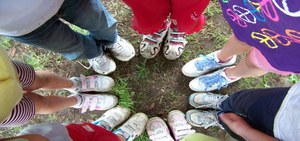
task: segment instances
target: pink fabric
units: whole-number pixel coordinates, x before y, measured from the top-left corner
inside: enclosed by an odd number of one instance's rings
[[[178,0],[123,0],[132,10],[134,16],[132,20],[133,28],[137,31],[142,34],[151,34],[158,31],[162,26],[166,19],[171,15],[171,19],[175,19],[177,21],[177,25],[179,32],[186,32],[187,34],[191,34],[197,32],[202,28],[205,23],[205,19],[202,14],[206,7],[207,7],[210,0],[190,0],[186,1]]]
[[[254,47],[253,47],[250,52],[249,54],[250,56],[251,61],[258,67],[266,71],[275,73],[283,75],[288,75],[293,74],[293,72],[281,71],[276,69],[270,65],[270,64],[260,51]]]

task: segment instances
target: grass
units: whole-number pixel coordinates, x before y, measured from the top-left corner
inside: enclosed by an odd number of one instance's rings
[[[25,62],[31,65],[35,70],[39,70],[44,69],[45,58],[41,58],[43,57],[38,55],[34,52],[30,52],[30,54],[24,56],[25,58],[24,57]]]
[[[137,73],[137,78],[141,80],[142,79],[147,79],[150,72],[146,66],[147,59],[144,60],[144,61],[136,65]]]
[[[300,82],[300,78],[299,74],[292,74],[288,76],[288,80],[293,83],[295,83]]]
[[[132,111],[134,107],[134,103],[132,98],[134,94],[129,88],[127,84],[127,78],[118,78],[116,81],[115,85],[112,90],[115,95],[119,97],[119,105],[121,105],[121,106],[131,109]]]
[[[139,137],[134,140],[135,141],[151,141],[148,136],[146,132],[142,133]]]
[[[114,87],[112,91],[113,91],[115,95],[119,97],[119,105],[120,105],[127,108],[132,109],[130,110],[134,111],[134,102],[132,98],[132,97],[134,94],[135,93],[131,92],[127,84],[127,78],[118,78]],[[135,141],[150,141],[147,134],[144,132],[143,134],[138,137]]]
[[[222,12],[221,8],[218,3],[219,2],[211,2],[207,8],[206,9],[205,13],[208,17],[212,17],[218,14],[221,14]]]
[[[0,36],[0,47],[2,47],[6,49],[12,48],[11,47],[11,39],[3,36]]]

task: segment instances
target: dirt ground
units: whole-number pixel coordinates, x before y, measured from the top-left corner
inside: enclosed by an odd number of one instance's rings
[[[139,44],[141,37],[138,33],[132,30],[130,21],[131,15],[130,9],[120,2],[115,0],[112,0],[104,2],[110,13],[118,19],[119,35],[129,40],[134,45],[137,55],[130,62],[122,62],[116,61],[117,65],[117,70],[111,76],[116,80],[122,78],[127,80],[128,89],[133,93],[134,108],[132,109],[136,112],[145,112],[149,117],[158,116],[166,120],[168,112],[175,109],[185,112],[192,108],[188,103],[188,96],[194,92],[188,87],[188,83],[192,78],[185,77],[180,71],[185,62],[194,58],[200,53],[206,54],[221,48],[231,34],[231,30],[223,18],[218,4],[216,0],[212,1],[205,14],[207,18],[207,24],[201,32],[188,37],[189,42],[183,55],[180,59],[173,61],[166,60],[161,52],[156,58],[148,60],[144,59],[139,53]],[[63,57],[57,54],[38,49],[34,49],[29,46],[14,42],[12,42],[13,46],[9,50],[10,56],[28,62],[28,58],[36,57],[44,64],[43,68],[67,77],[76,76],[80,74],[97,74],[91,70],[86,70],[78,63],[65,60]],[[269,74],[263,77],[245,79],[237,82],[220,91],[216,91],[216,93],[226,94],[230,94],[239,90],[250,88],[272,87],[279,86],[290,86],[291,84],[286,77],[282,77],[273,74]],[[38,116],[29,124],[47,122],[77,122],[94,120],[101,115],[102,112],[89,112],[81,115],[78,110],[71,109],[67,109],[50,115]],[[224,130],[214,127],[206,130],[201,128],[194,128],[199,132],[216,137],[223,141],[234,141]],[[10,136],[17,132],[25,126],[11,129],[0,129],[1,136],[5,137]],[[37,91],[46,95],[54,94],[61,95],[69,95],[61,91]],[[35,54],[32,56],[32,51]]]

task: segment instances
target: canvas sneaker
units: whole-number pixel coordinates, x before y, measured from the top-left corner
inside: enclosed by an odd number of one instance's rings
[[[216,51],[207,55],[201,55],[185,64],[182,69],[183,74],[189,77],[196,77],[202,75],[211,71],[219,69],[224,67],[233,65],[236,61],[236,55],[235,55],[229,60],[227,62],[221,63],[217,56],[217,54],[221,51]]]
[[[114,81],[111,77],[99,75],[85,76],[81,74],[80,77],[73,77],[69,79],[74,83],[74,84],[73,88],[69,88],[65,90],[67,90],[71,92],[71,93],[86,92],[94,91],[99,92],[106,92],[111,90],[114,85]]]
[[[116,96],[107,94],[73,94],[68,97],[70,97],[74,96],[77,100],[78,101],[76,105],[72,106],[74,108],[80,108],[82,109],[81,112],[82,113],[86,112],[89,108],[90,111],[99,110],[107,110],[113,108],[118,103],[118,99]]]
[[[168,29],[170,23],[169,22],[165,22],[161,29],[157,32],[153,34],[143,35],[143,38],[141,43],[140,44],[140,54],[145,58],[149,59],[153,58],[159,53],[163,40],[167,33]]]
[[[157,117],[152,117],[154,118],[149,119],[146,126],[146,130],[149,137],[152,141],[174,141],[174,140],[170,134],[170,132],[167,125],[166,124],[161,118]]]
[[[110,131],[118,125],[125,121],[130,115],[130,109],[121,106],[117,106],[105,112],[100,118],[93,122],[93,124],[100,126],[104,128],[109,131]]]
[[[224,100],[228,98],[228,95],[213,94],[213,93],[208,92],[206,93],[195,93],[189,96],[189,101],[190,105],[196,108],[210,108],[218,110],[220,110],[220,105]]]
[[[217,118],[217,112],[215,111],[211,111],[195,110],[189,110],[186,114],[186,118],[189,124],[190,124],[197,127],[202,127],[206,129],[213,126],[217,126],[222,128],[222,126],[218,123]]]
[[[170,112],[169,111],[168,118],[168,122],[169,126],[172,131],[173,134],[176,141],[178,141],[184,137],[184,136],[195,133],[195,130],[191,130],[192,126],[188,124],[188,122],[186,121],[184,113],[178,110],[174,110]]]
[[[224,87],[225,87],[229,86],[227,85],[234,82],[240,79],[240,78],[231,79],[226,76],[225,69],[227,68],[223,68],[223,69],[216,71],[212,73],[197,77],[194,79],[189,83],[189,87],[194,91],[198,91],[200,92],[217,90],[217,89],[219,90]]]
[[[117,135],[120,135],[124,137],[126,140],[127,141],[132,141],[144,132],[146,124],[148,120],[148,116],[143,113],[137,113],[127,120],[121,127],[120,127],[116,130],[113,132]]]
[[[117,36],[117,42],[110,47],[108,48],[111,52],[114,57],[121,61],[128,61],[134,57],[135,55],[135,50],[133,46],[126,40],[122,38],[119,36]]]
[[[169,28],[169,31],[167,37],[167,42],[165,46],[164,45],[164,50],[163,52],[165,57],[170,60],[174,60],[180,57],[184,50],[186,43],[187,45],[186,37],[186,33],[184,32],[180,32],[176,29],[178,28]]]
[[[108,56],[106,54],[102,54],[104,55],[101,55],[97,57],[90,59],[88,59],[88,61],[90,65],[91,66],[87,68],[93,67],[94,71],[100,74],[105,75],[112,73],[116,69],[116,65],[113,59],[112,59]]]

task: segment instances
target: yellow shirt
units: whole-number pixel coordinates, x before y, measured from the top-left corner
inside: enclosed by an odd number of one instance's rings
[[[7,55],[5,51],[0,47],[0,122],[2,122],[11,114],[12,110],[19,102],[23,96],[22,88],[20,84],[18,76],[16,71]]]

